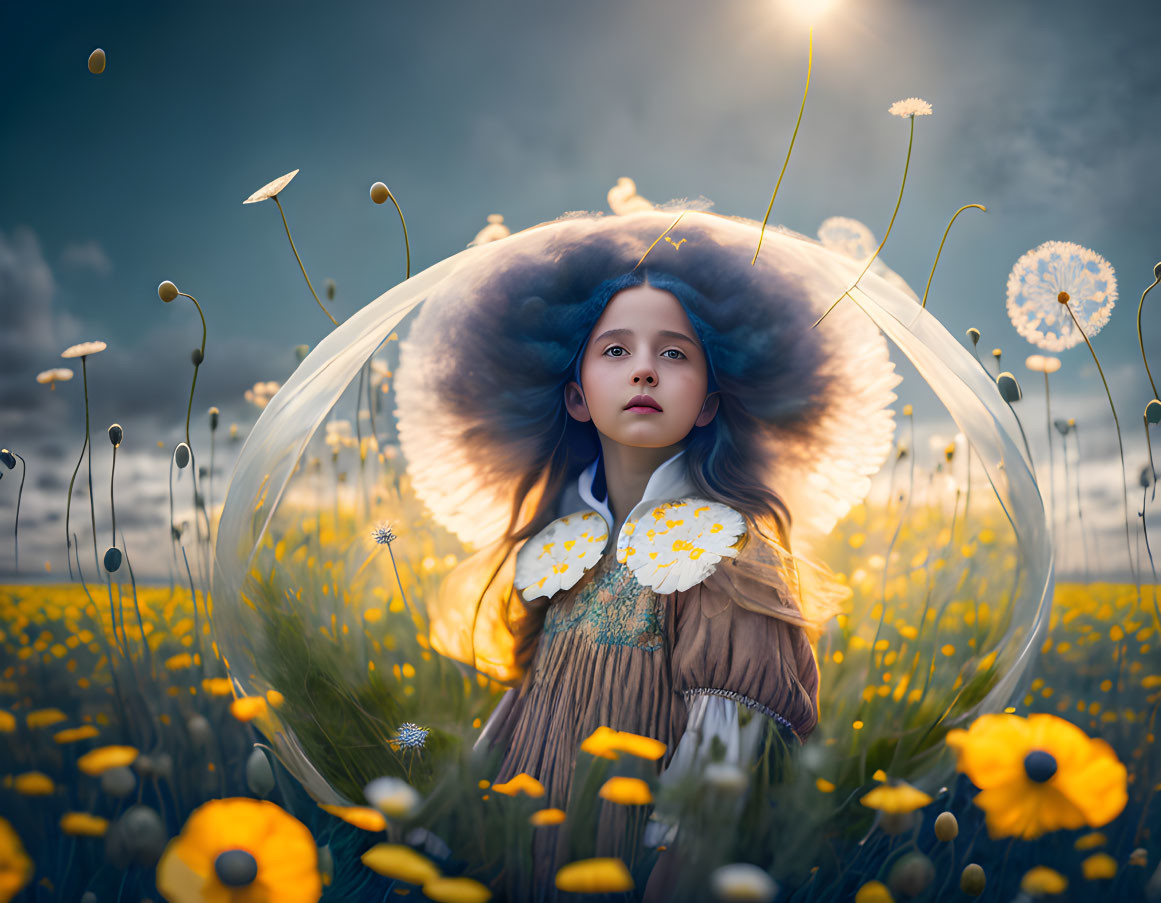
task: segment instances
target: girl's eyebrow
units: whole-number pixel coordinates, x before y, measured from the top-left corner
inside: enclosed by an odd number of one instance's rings
[[[593,341],[599,342],[607,338],[612,338],[624,336],[633,336],[633,330],[625,328],[606,330]],[[683,333],[667,330],[658,330],[657,335],[661,337],[680,340],[695,346],[698,344],[695,341]]]

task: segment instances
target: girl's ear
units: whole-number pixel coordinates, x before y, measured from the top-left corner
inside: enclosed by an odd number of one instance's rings
[[[566,384],[564,392],[566,409],[572,418],[580,422],[589,422],[591,418],[584,398],[583,391],[578,383],[573,381]]]
[[[715,416],[719,406],[719,396],[717,391],[707,396],[700,413],[695,421],[695,426],[701,427],[709,424]]]

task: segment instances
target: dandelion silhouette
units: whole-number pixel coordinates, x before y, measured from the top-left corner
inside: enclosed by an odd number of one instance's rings
[[[338,322],[325,307],[315,291],[299,255],[290,233],[285,214],[279,200],[278,195],[293,179],[300,170],[296,169],[268,183],[243,201],[243,205],[256,203],[269,199],[274,200],[280,212],[286,233],[294,254],[313,297],[332,323],[337,326]]]
[[[762,222],[759,239],[751,265],[755,265],[764,239],[764,231],[769,219],[779,187],[787,169],[802,119],[809,89],[813,58],[813,24],[808,30],[808,64],[803,97],[784,163],[773,191],[766,213]]]
[[[39,384],[49,384],[50,390],[55,391],[55,384],[59,382],[71,380],[74,375],[73,370],[66,368],[55,368],[43,371],[37,375],[36,380]]]
[[[94,563],[97,563],[97,554],[95,520],[95,508],[92,493],[90,431],[89,408],[87,388],[87,356],[99,353],[107,348],[106,343],[101,341],[92,341],[70,346],[60,356],[65,359],[81,358],[84,393],[86,433],[80,456],[70,482],[66,507],[66,557],[69,549],[70,535],[71,501],[73,488],[80,465],[85,456],[85,451],[89,450],[88,478],[89,486],[89,495],[93,536]],[[72,578],[72,566],[70,557],[69,561],[70,579]]]
[[[974,208],[987,213],[985,206],[978,204],[971,204],[960,207],[951,218],[942,237],[929,278],[927,282],[922,300],[921,307],[925,308],[932,280],[941,255],[943,248],[952,225],[956,219],[964,210]]]
[[[19,454],[5,448],[0,450],[0,462],[9,470],[13,470],[18,459],[22,466],[22,474],[19,486],[15,512],[14,535],[14,570],[19,571],[18,544],[18,531],[19,517],[22,494],[27,468],[25,459]]]
[[[885,233],[876,250],[866,262],[859,275],[848,289],[834,301],[826,311],[812,324],[812,328],[816,328],[844,297],[851,297],[850,292],[854,290],[863,276],[868,270],[887,242],[901,203],[906,182],[913,145],[914,129],[914,120],[916,116],[932,115],[931,105],[920,99],[915,97],[898,101],[891,106],[888,112],[893,115],[909,119],[910,125],[909,141],[903,177],[897,202]]]
[[[384,182],[375,182],[370,189],[370,197],[375,204],[380,205],[390,199],[395,207],[402,224],[406,256],[405,279],[410,277],[410,251],[408,235],[406,224],[402,211],[395,197]]]

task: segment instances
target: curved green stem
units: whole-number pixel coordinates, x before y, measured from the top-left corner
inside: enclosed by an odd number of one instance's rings
[[[16,452],[11,453],[22,462],[22,476],[18,491],[18,495],[15,513],[14,534],[14,570],[18,571],[19,567],[18,562],[18,525],[23,486],[24,484],[27,471],[27,465],[25,459]]]
[[[113,452],[110,485],[110,498],[111,508],[113,545],[115,548],[117,544],[116,537],[116,523],[115,514],[114,491],[115,466],[116,462],[117,445],[113,445]]]
[[[970,204],[959,208],[949,221],[942,239],[933,265],[932,270],[926,285],[921,307],[925,309],[928,294],[935,270],[937,266],[948,234],[952,225],[961,212],[970,208],[976,208],[987,213],[985,206],[978,204]]]
[[[1137,587],[1139,603],[1141,591],[1134,561],[1129,525],[1129,516],[1127,496],[1127,474],[1125,469],[1123,443],[1119,422],[1109,387],[1101,366],[1090,341],[1078,320],[1069,303],[1065,302],[1064,305],[1068,311],[1076,327],[1081,334],[1092,355],[1108,397],[1117,433],[1121,468],[1122,472],[1122,494],[1125,518],[1125,532],[1129,567]],[[1161,620],[1157,626],[1161,627]]]
[[[198,371],[200,364],[195,364],[194,374],[189,401],[187,408],[187,416],[185,432],[186,442],[192,449],[189,430],[192,410],[192,404]],[[203,328],[203,335],[200,350],[201,359],[204,359],[204,353],[207,335],[206,325],[203,312],[199,304],[193,296],[179,290],[178,294],[189,298],[195,305],[199,313]]]
[[[804,92],[798,116],[784,163],[774,189],[763,221],[758,244],[751,265],[755,265],[763,242],[765,228],[769,219],[775,199],[789,162],[802,119],[808,93],[812,68],[813,50],[813,27],[810,27],[808,35],[808,67]]]
[[[389,197],[396,209],[402,224],[405,245],[406,263],[405,279],[410,278],[410,251],[408,235],[406,223],[401,209],[392,192],[388,187],[387,192]]]
[[[1161,273],[1155,277],[1155,282],[1147,288],[1142,295],[1139,304],[1137,318],[1137,325],[1139,341],[1142,355],[1145,367],[1153,392],[1153,398],[1158,397],[1158,392],[1151,373],[1145,353],[1142,329],[1142,312],[1144,299],[1150,290],[1161,282]]]
[[[87,392],[87,373],[86,358],[82,356],[82,364],[86,421],[86,444],[88,448],[88,481],[92,531],[94,558],[95,565],[98,575],[101,571],[97,547],[95,523],[95,502],[93,498],[92,483],[92,464],[91,459],[92,451],[90,439],[90,427],[89,404]]]
[[[649,247],[638,262],[633,269],[636,270],[644,261],[656,245],[671,231],[676,227],[687,211],[682,211],[669,226]]]
[[[914,114],[910,118],[910,134],[904,172],[898,200],[883,238],[875,252],[868,260],[859,275],[849,289],[837,298],[822,316],[812,325],[812,329],[818,326],[822,321],[837,305],[847,293],[855,288],[866,273],[885,245],[901,204],[907,177],[913,144],[914,128]]]
[[[290,233],[285,215],[278,198],[276,194],[273,199],[278,207],[283,221],[285,230],[291,245],[294,254],[310,290],[317,303],[335,326],[339,325],[337,321],[324,306],[315,291],[298,253]]]

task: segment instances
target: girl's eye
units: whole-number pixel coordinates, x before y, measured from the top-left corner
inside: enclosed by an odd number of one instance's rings
[[[675,355],[669,358],[672,360],[677,360],[684,359],[685,357],[684,353],[677,349],[668,349],[661,354],[665,355]]]
[[[614,357],[619,357],[624,356],[625,349],[623,347],[614,345],[606,349],[604,353],[606,355]],[[613,352],[623,352],[621,353],[615,353]]]

